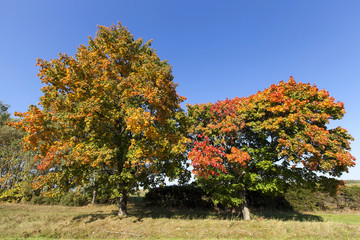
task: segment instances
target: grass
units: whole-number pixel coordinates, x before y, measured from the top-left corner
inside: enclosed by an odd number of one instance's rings
[[[351,186],[355,186],[353,185],[360,186],[360,180],[346,180],[345,183],[346,181],[346,185]]]
[[[351,213],[347,212],[343,213],[336,213],[338,214],[321,213],[321,215],[325,222],[334,222],[347,224],[351,224],[360,226],[360,213],[358,212]]]
[[[215,211],[180,209],[167,209],[156,207],[147,207],[143,205],[142,197],[133,196],[129,208],[129,216],[125,218],[118,218],[116,205],[90,205],[82,207],[74,207],[16,204],[0,204],[0,239],[47,239],[51,238],[74,239],[205,239],[342,239],[360,239],[360,217],[359,212],[333,213],[257,213],[251,221],[242,221],[235,215],[228,213],[219,214]]]

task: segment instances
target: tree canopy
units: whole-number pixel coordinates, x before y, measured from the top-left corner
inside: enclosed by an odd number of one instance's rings
[[[26,149],[35,151],[39,166],[44,174],[37,179],[36,186],[53,194],[79,186],[92,186],[96,189],[110,189],[113,195],[119,197],[119,215],[125,215],[127,197],[129,192],[141,185],[146,187],[158,180],[163,181],[164,175],[173,178],[184,171],[184,151],[186,139],[186,130],[181,122],[185,120],[185,115],[179,104],[186,98],[177,95],[170,64],[159,59],[149,40],[146,44],[142,39],[135,40],[132,34],[120,24],[109,27],[99,26],[96,36],[89,39],[88,46],[80,45],[74,58],[62,53],[58,58],[47,61],[39,59],[37,64],[40,68],[39,77],[44,85],[42,89],[43,95],[40,99],[39,106],[31,106],[27,112],[16,114],[21,117],[21,121],[13,124],[27,132],[24,141]]]
[[[296,185],[321,186],[328,190],[335,190],[339,185],[337,178],[355,164],[355,159],[350,152],[351,135],[343,127],[329,128],[330,121],[340,119],[345,115],[344,104],[335,100],[326,90],[319,90],[316,86],[295,81],[292,77],[286,82],[279,83],[248,97],[228,99],[214,103],[187,105],[187,116],[180,105],[185,99],[177,94],[170,64],[166,61],[162,61],[151,46],[151,41],[145,42],[141,39],[135,39],[125,27],[119,23],[110,27],[99,26],[95,38],[90,37],[87,45],[80,45],[74,57],[61,53],[56,59],[46,60],[38,59],[39,77],[44,86],[38,106],[31,105],[26,113],[15,113],[21,121],[12,121],[7,111],[8,106],[0,103],[0,152],[1,170],[0,187],[9,186],[24,179],[24,172],[34,177],[33,187],[39,191],[52,196],[73,190],[97,193],[104,192],[119,199],[119,215],[126,215],[126,206],[129,193],[140,187],[146,188],[164,182],[166,177],[186,180],[189,176],[187,156],[190,160],[198,182],[212,197],[213,201],[231,207],[242,208],[245,218],[249,218],[246,191],[260,191],[267,194],[276,194]],[[19,155],[19,138],[23,140],[24,149],[35,154],[36,164],[31,159],[27,162],[25,155]],[[17,176],[9,174],[25,167],[32,166]],[[21,132],[3,124],[10,119],[11,125],[26,132]],[[34,165],[42,172],[35,175]]]
[[[188,112],[192,125],[191,134],[193,142],[189,157],[192,161],[193,171],[197,177],[200,184],[212,194],[214,202],[234,206],[246,205],[246,190],[275,194],[295,184],[304,184],[313,185],[321,184],[327,188],[338,186],[339,182],[334,177],[339,177],[351,167],[355,165],[355,159],[350,153],[350,141],[354,139],[348,134],[346,129],[339,127],[332,129],[328,128],[329,121],[341,119],[345,113],[344,104],[335,100],[327,91],[319,89],[314,85],[297,82],[291,77],[287,83],[282,81],[277,85],[273,84],[269,88],[248,97],[229,99],[215,103],[188,105]]]

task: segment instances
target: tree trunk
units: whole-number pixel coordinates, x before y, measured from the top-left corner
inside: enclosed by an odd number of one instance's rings
[[[243,199],[242,211],[243,219],[246,220],[250,220],[250,212],[248,206],[246,194],[246,193],[245,189],[242,195]]]
[[[119,199],[119,205],[118,216],[119,216],[123,217],[127,215],[127,211],[126,213],[127,207],[127,192],[128,191],[124,190],[122,191],[122,195]]]
[[[93,195],[92,199],[91,204],[95,204],[96,202],[97,191],[95,190],[93,191]]]

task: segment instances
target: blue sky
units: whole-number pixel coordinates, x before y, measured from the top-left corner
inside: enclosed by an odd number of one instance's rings
[[[187,103],[213,102],[227,98],[247,96],[282,80],[288,80],[290,75],[294,76],[296,81],[315,84],[321,89],[327,89],[336,100],[344,102],[347,113],[341,121],[332,122],[332,126],[341,126],[349,130],[356,140],[352,144],[352,154],[360,160],[360,129],[358,125],[360,117],[360,81],[360,1],[308,0],[279,0],[197,1],[193,0],[113,1],[70,0],[54,1],[0,1],[0,84],[0,100],[11,106],[10,111],[26,111],[30,104],[36,104],[41,94],[41,82],[36,76],[38,69],[35,65],[36,58],[49,59],[56,58],[59,52],[74,55],[78,46],[87,43],[87,37],[96,35],[97,25],[109,26],[119,21],[129,29],[136,38],[153,39],[153,45],[161,59],[167,59],[172,66],[179,94],[187,97]],[[360,179],[360,162],[356,167],[351,169],[349,173],[343,175],[342,179]]]

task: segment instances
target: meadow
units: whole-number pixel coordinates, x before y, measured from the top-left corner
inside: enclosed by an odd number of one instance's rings
[[[128,217],[122,218],[117,217],[117,205],[90,205],[79,207],[75,207],[55,205],[41,205],[5,203],[0,204],[0,239],[48,239],[52,238],[63,239],[200,239],[360,239],[360,216],[359,211],[325,212],[258,212],[252,215],[252,220],[243,222],[237,214],[226,212],[220,213],[214,210],[195,210],[176,208],[167,208],[145,205],[141,196],[134,196],[130,199]]]
[[[347,186],[360,186],[360,180],[347,180],[346,183]]]

